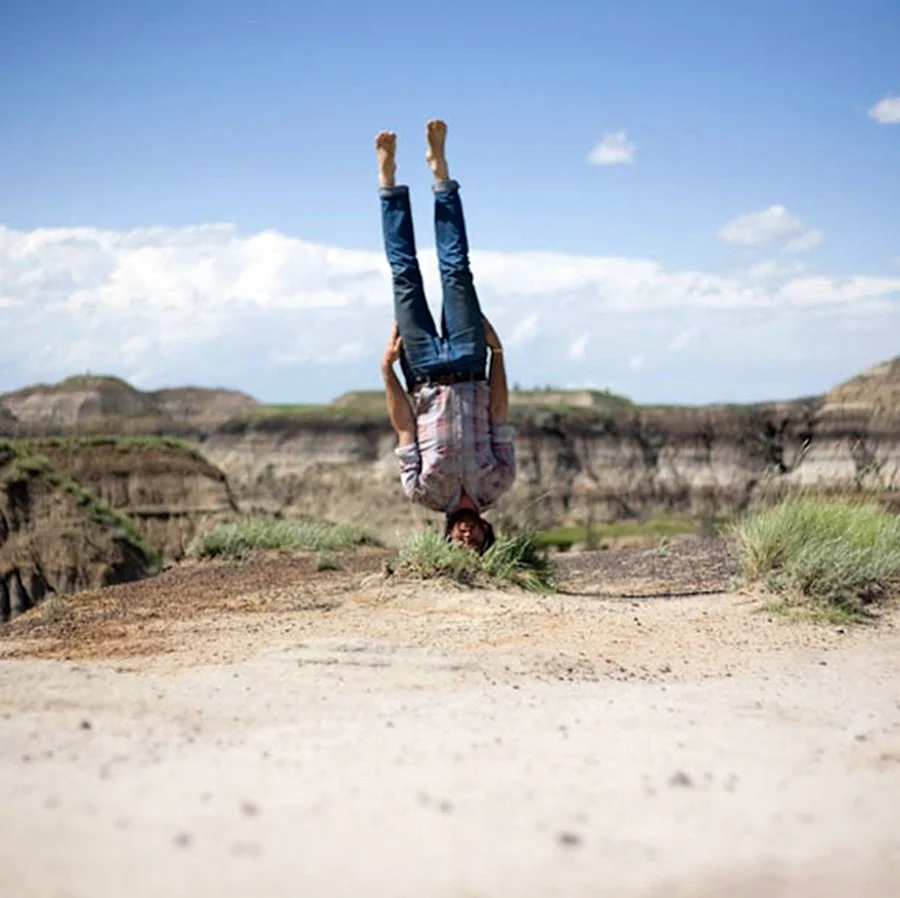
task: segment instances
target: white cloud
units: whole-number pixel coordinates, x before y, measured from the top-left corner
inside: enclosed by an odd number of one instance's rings
[[[573,341],[570,346],[567,355],[569,359],[575,361],[582,360],[585,356],[586,349],[590,338],[590,334],[584,334]]]
[[[783,205],[774,205],[766,209],[739,216],[725,224],[718,232],[719,238],[728,243],[746,246],[776,245],[789,252],[806,252],[821,244],[825,236],[821,230],[808,228],[799,217],[793,214]]]
[[[273,232],[244,235],[228,225],[148,229],[118,232],[87,228],[16,231],[0,226],[0,333],[11,334],[0,356],[0,392],[38,381],[50,381],[85,370],[114,373],[147,387],[187,383],[232,385],[280,402],[326,399],[350,387],[375,386],[392,315],[390,276],[382,254],[321,246]],[[762,391],[765,377],[795,377],[803,363],[853,370],[847,354],[856,353],[865,364],[896,354],[896,334],[900,332],[900,277],[824,277],[787,260],[766,272],[725,274],[667,268],[655,260],[539,252],[481,252],[472,253],[475,279],[484,308],[507,346],[510,378],[526,385],[559,382],[559,366],[576,360],[584,380],[629,389],[626,377],[653,358],[652,373],[660,391],[686,390],[684,398],[720,398],[733,365],[746,366],[734,389]],[[440,301],[433,249],[420,254],[430,302]],[[779,395],[797,394],[788,381],[776,383]],[[781,352],[785,369],[772,361]],[[643,371],[642,388],[651,382]]]
[[[770,281],[776,279],[780,279],[801,274],[807,270],[806,264],[797,260],[768,259],[760,262],[750,267],[747,273],[751,279],[761,281]]]
[[[681,351],[701,333],[701,329],[697,326],[693,326],[680,332],[668,345],[669,350],[676,352]]]
[[[868,114],[872,119],[880,124],[900,124],[900,95],[887,95],[869,109]]]
[[[516,324],[509,341],[512,345],[520,345],[528,342],[534,339],[536,335],[540,316],[533,312]]]
[[[798,306],[819,306],[827,304],[855,304],[900,295],[900,278],[858,276],[842,279],[835,279],[822,276],[809,276],[790,280],[780,288],[779,295],[791,304]]]
[[[825,237],[824,232],[818,229],[808,229],[786,243],[784,248],[787,252],[794,253],[800,253],[807,252],[817,247],[824,241]]]
[[[598,165],[629,164],[634,162],[636,150],[636,146],[628,140],[626,132],[621,131],[605,134],[592,150],[588,157],[591,164]]]

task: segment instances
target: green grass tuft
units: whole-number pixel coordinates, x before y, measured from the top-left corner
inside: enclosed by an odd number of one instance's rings
[[[464,584],[474,584],[481,566],[481,560],[475,552],[463,548],[446,540],[442,534],[432,529],[419,530],[410,535],[400,548],[397,570],[406,574],[426,579],[447,578]]]
[[[759,584],[786,608],[806,607],[818,614],[835,619],[864,616],[871,603],[900,591],[900,518],[875,507],[844,500],[788,499],[772,507],[759,510],[747,516],[731,529],[737,546],[744,583]]]
[[[198,535],[188,547],[187,553],[190,557],[203,558],[218,557],[241,559],[255,552],[267,550],[329,552],[347,550],[364,545],[379,545],[379,541],[362,528],[352,524],[328,524],[297,520],[276,520],[260,518],[251,518],[231,523],[222,523]]]
[[[493,581],[509,583],[530,591],[540,592],[549,590],[554,584],[554,567],[544,551],[542,551],[533,534],[524,534],[513,537],[498,540],[480,559],[483,572]]]
[[[541,550],[532,534],[526,534],[497,541],[483,556],[446,540],[443,535],[435,530],[428,529],[413,533],[401,547],[396,569],[399,573],[424,579],[447,579],[467,585],[517,586],[523,589],[539,592],[550,590],[554,582],[554,569],[552,563]]]
[[[331,552],[322,550],[316,553],[314,560],[314,564],[315,570],[319,572],[333,570],[338,570],[340,566],[336,557]]]
[[[643,520],[627,520],[595,525],[590,528],[580,525],[566,526],[540,531],[534,535],[536,543],[539,547],[555,547],[565,551],[577,544],[600,546],[608,539],[627,537],[648,537],[662,539],[680,535],[697,533],[703,524],[702,519],[672,514],[656,516]],[[716,533],[724,521],[717,520],[710,523],[710,528]]]

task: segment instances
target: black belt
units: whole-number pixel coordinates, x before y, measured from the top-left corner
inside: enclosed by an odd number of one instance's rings
[[[413,385],[413,390],[423,386],[438,385],[448,385],[471,382],[480,382],[486,379],[483,373],[479,372],[474,372],[470,373],[452,373],[422,376],[417,378]]]

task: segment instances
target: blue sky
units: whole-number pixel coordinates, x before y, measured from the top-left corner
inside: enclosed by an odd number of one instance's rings
[[[431,244],[422,134],[425,119],[438,114],[450,121],[450,168],[462,183],[474,255],[473,264],[486,309],[508,344],[511,377],[519,383],[609,386],[645,401],[705,401],[785,397],[818,391],[900,349],[900,128],[892,98],[900,96],[900,5],[895,2],[556,2],[361,3],[0,1],[0,326],[16,330],[18,350],[0,361],[0,391],[90,368],[127,376],[141,385],[228,384],[273,401],[325,400],[346,388],[376,385],[378,360],[390,318],[390,289],[381,269],[372,136],[386,126],[400,135],[400,177],[413,186],[420,246]],[[592,165],[590,152],[619,133],[631,161]],[[700,281],[702,299],[683,286]]]

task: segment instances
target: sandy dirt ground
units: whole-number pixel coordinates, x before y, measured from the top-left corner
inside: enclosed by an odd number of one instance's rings
[[[726,591],[732,563],[720,546],[683,552],[594,553],[566,560],[567,594],[545,596],[395,582],[380,575],[378,553],[344,559],[340,572],[314,572],[310,559],[261,559],[250,563],[183,566],[141,583],[51,602],[6,627],[0,636],[0,895],[21,898],[142,898],[146,896],[540,896],[891,896],[900,893],[900,615],[890,610],[873,626],[844,626],[791,622],[760,609],[758,599]]]

